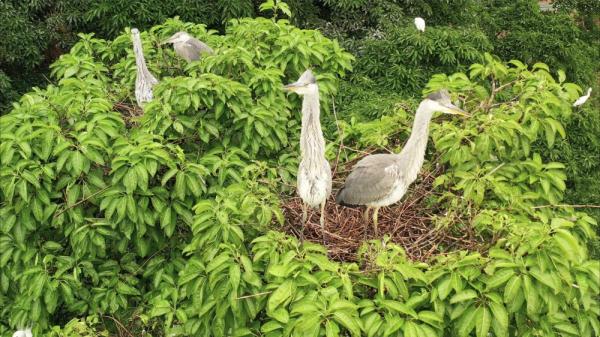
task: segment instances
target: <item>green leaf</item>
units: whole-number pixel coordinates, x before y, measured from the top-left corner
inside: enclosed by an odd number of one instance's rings
[[[78,151],[73,151],[71,155],[71,165],[73,169],[75,174],[77,175],[81,174],[84,168],[84,161],[85,159],[82,153]]]
[[[359,321],[358,317],[352,315],[346,311],[337,311],[333,313],[334,320],[340,324],[350,331],[353,336],[360,336],[361,329],[360,328]]]
[[[522,281],[519,275],[514,275],[508,282],[505,287],[504,294],[504,301],[505,303],[509,303],[513,301],[517,296],[517,295],[521,288],[521,283]]]
[[[400,302],[392,300],[385,300],[381,301],[382,306],[383,306],[390,310],[407,315],[408,315],[414,318],[418,318],[418,316],[415,310],[414,310],[408,306]]]
[[[489,311],[487,307],[483,306],[477,309],[476,316],[476,326],[475,324],[476,332],[476,337],[488,337],[488,333],[491,325],[491,316]]]
[[[270,296],[267,305],[267,311],[273,311],[291,296],[295,288],[294,284],[292,280],[288,279],[279,286]]]
[[[469,300],[477,297],[477,293],[473,290],[469,289],[468,290],[464,290],[460,292],[455,295],[450,299],[450,303],[453,304]]]
[[[486,282],[488,289],[493,289],[498,287],[502,285],[508,281],[515,273],[514,269],[504,268],[506,269],[496,270],[494,273]]]
[[[508,337],[508,329],[509,321],[508,314],[504,306],[500,304],[492,302],[488,302],[489,307],[491,310],[493,318],[492,322],[492,326],[494,333],[497,337]]]
[[[129,169],[123,178],[123,184],[125,187],[128,194],[131,194],[136,189],[137,185],[137,175],[134,169]]]

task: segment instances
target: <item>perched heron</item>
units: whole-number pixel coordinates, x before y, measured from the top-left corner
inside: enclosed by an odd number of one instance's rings
[[[152,100],[153,96],[152,87],[159,82],[149,71],[145,62],[140,34],[138,29],[134,28],[131,31],[133,43],[133,47],[136,63],[136,72],[135,95],[137,103],[140,107],[144,104]]]
[[[592,90],[592,89],[590,86],[587,91],[587,94],[580,97],[573,103],[573,107],[577,107],[583,105],[589,98],[591,94]]]
[[[331,193],[332,183],[331,168],[325,157],[325,142],[320,123],[319,89],[314,76],[310,70],[306,70],[296,82],[286,85],[283,89],[303,95],[301,132],[300,137],[300,147],[301,157],[297,177],[297,192],[303,201],[302,209],[303,213],[302,222],[303,230],[307,219],[307,207],[316,208],[320,206],[320,224],[323,231],[323,239],[324,241],[325,208],[326,200]]]
[[[180,31],[171,36],[171,37],[162,43],[163,44],[172,43],[175,51],[179,56],[183,58],[189,62],[191,61],[198,60],[202,54],[212,54],[214,53],[213,49],[203,42],[195,38],[186,32]]]
[[[32,328],[26,328],[22,330],[18,330],[14,333],[13,333],[12,337],[33,337],[33,335],[31,329]]]
[[[411,183],[415,181],[424,161],[425,152],[428,140],[429,124],[434,112],[438,111],[449,114],[467,115],[466,113],[451,103],[449,93],[445,90],[430,94],[421,102],[416,112],[411,134],[406,144],[399,154],[376,154],[365,157],[354,166],[344,185],[338,192],[336,198],[337,203],[345,206],[358,205],[367,205],[364,214],[364,220],[368,223],[369,210],[374,208],[373,217],[375,235],[377,235],[377,218],[379,208],[396,203],[403,197]]]
[[[418,31],[424,32],[426,26],[425,21],[424,19],[420,17],[416,17],[414,20],[414,23]]]

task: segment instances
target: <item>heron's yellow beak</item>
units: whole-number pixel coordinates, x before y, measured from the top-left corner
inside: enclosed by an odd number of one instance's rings
[[[445,104],[444,108],[446,109],[443,112],[448,114],[459,115],[466,117],[471,117],[471,115],[466,112],[453,104]]]
[[[171,37],[161,42],[160,45],[164,45],[167,44],[172,43],[176,40],[175,39],[174,37]]]
[[[297,89],[303,85],[297,82],[293,82],[295,83],[291,83],[284,86],[283,89],[284,91],[293,92]]]

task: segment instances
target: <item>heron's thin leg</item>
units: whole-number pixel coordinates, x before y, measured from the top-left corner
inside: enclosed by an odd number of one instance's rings
[[[320,224],[321,225],[322,233],[322,238],[324,246],[326,244],[325,235],[325,209],[326,201],[324,201],[321,204]]]
[[[373,216],[374,228],[375,236],[378,236],[378,215],[379,207],[375,207],[377,208],[374,208]]]
[[[301,237],[301,241],[305,240],[304,239],[304,233],[305,227],[307,220],[307,207],[306,203],[303,202],[302,205],[302,213],[303,211],[302,218],[302,224]]]
[[[367,232],[369,220],[369,213],[370,207],[366,207],[366,208],[363,214],[363,219],[365,223],[365,239],[367,236]]]

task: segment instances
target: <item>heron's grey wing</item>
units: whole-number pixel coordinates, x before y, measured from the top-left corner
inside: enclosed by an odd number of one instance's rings
[[[336,197],[336,202],[341,204],[354,205],[363,205],[378,201],[388,196],[391,192],[396,182],[397,178],[388,168],[393,163],[394,155],[374,155],[366,157],[355,165],[354,169],[347,178],[343,187],[338,193]]]
[[[197,39],[193,38],[187,41],[187,45],[188,43],[193,49],[197,51],[198,54],[214,54],[214,53],[213,49],[203,42]]]

